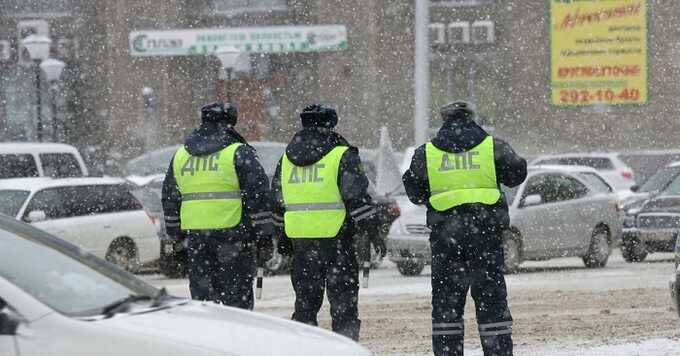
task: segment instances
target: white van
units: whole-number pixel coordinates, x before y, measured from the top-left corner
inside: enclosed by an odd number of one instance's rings
[[[89,173],[81,156],[77,149],[71,145],[52,143],[22,143],[8,142],[6,143],[0,143],[0,179],[31,177],[50,177],[59,178],[88,176]]]

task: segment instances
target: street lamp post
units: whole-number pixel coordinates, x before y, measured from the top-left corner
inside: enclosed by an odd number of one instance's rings
[[[234,71],[245,64],[243,63],[249,60],[248,54],[239,50],[234,47],[221,47],[214,54],[220,61],[222,67],[226,75],[226,82],[225,86],[227,101],[228,103],[232,103],[231,85],[232,76]]]
[[[40,63],[49,57],[50,46],[52,41],[48,37],[40,35],[30,35],[22,40],[22,44],[27,50],[31,58],[35,64],[36,92],[36,133],[38,141],[42,141],[42,134],[43,129],[41,107],[42,106],[41,99]]]
[[[52,126],[52,135],[54,143],[58,141],[57,111],[56,99],[57,91],[57,83],[65,67],[65,63],[56,59],[49,58],[44,60],[40,63],[40,67],[45,73],[47,82],[51,84],[51,89],[52,93],[51,98]]]
[[[415,99],[414,116],[414,140],[416,146],[425,142],[429,125],[430,101],[430,68],[429,57],[430,53],[428,32],[429,20],[429,0],[416,0],[415,7],[415,58],[414,81],[414,95]]]

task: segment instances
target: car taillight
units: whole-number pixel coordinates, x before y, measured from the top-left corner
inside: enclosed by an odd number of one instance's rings
[[[401,213],[399,205],[395,202],[390,204],[390,209],[394,215],[399,216],[400,216],[400,212]]]
[[[153,225],[156,226],[156,218],[146,209],[144,209],[145,212],[147,216]]]
[[[625,169],[621,171],[621,176],[626,179],[633,179],[633,172],[629,170],[625,170]]]

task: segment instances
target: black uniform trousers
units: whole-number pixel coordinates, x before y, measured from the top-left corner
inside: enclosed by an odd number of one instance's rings
[[[358,273],[359,269],[355,250],[352,239],[344,239],[339,237],[328,239],[292,239],[294,250],[291,275],[292,283],[296,296],[293,320],[312,325],[318,325],[317,315],[323,303],[325,288],[329,299],[333,331],[358,341],[360,326],[360,321],[358,317]]]
[[[191,298],[197,300],[212,301],[229,306],[245,309],[253,309],[254,305],[253,290],[253,283],[256,267],[255,259],[254,244],[237,241],[230,241],[225,238],[195,234],[189,234],[188,252],[189,279]]]
[[[507,290],[502,270],[503,262],[503,253],[501,233],[498,227],[492,226],[472,215],[459,215],[433,226],[430,239],[432,256],[432,335],[434,356],[463,356],[464,327],[463,316],[467,293],[469,288],[475,304],[478,327],[483,350],[485,356],[505,356],[512,355],[512,319],[507,303]]]

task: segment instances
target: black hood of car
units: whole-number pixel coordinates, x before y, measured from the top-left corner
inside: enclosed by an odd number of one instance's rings
[[[209,123],[204,123],[197,129],[193,131],[186,141],[184,146],[190,155],[198,156],[208,155],[219,151],[234,143],[242,143],[247,144],[246,140],[237,132],[232,128]]]
[[[674,196],[658,196],[650,199],[645,202],[642,207],[639,213],[667,212],[672,213],[680,213],[680,196]]]
[[[455,153],[464,152],[469,150],[480,144],[489,134],[473,120],[469,119],[465,120],[446,120],[435,137],[431,142],[438,148],[445,151]]]
[[[286,148],[286,154],[289,160],[297,166],[305,166],[313,164],[319,161],[329,152],[337,146],[346,146],[351,147],[346,139],[336,132],[329,130],[324,130],[314,127],[310,127],[302,130],[296,133]]]

